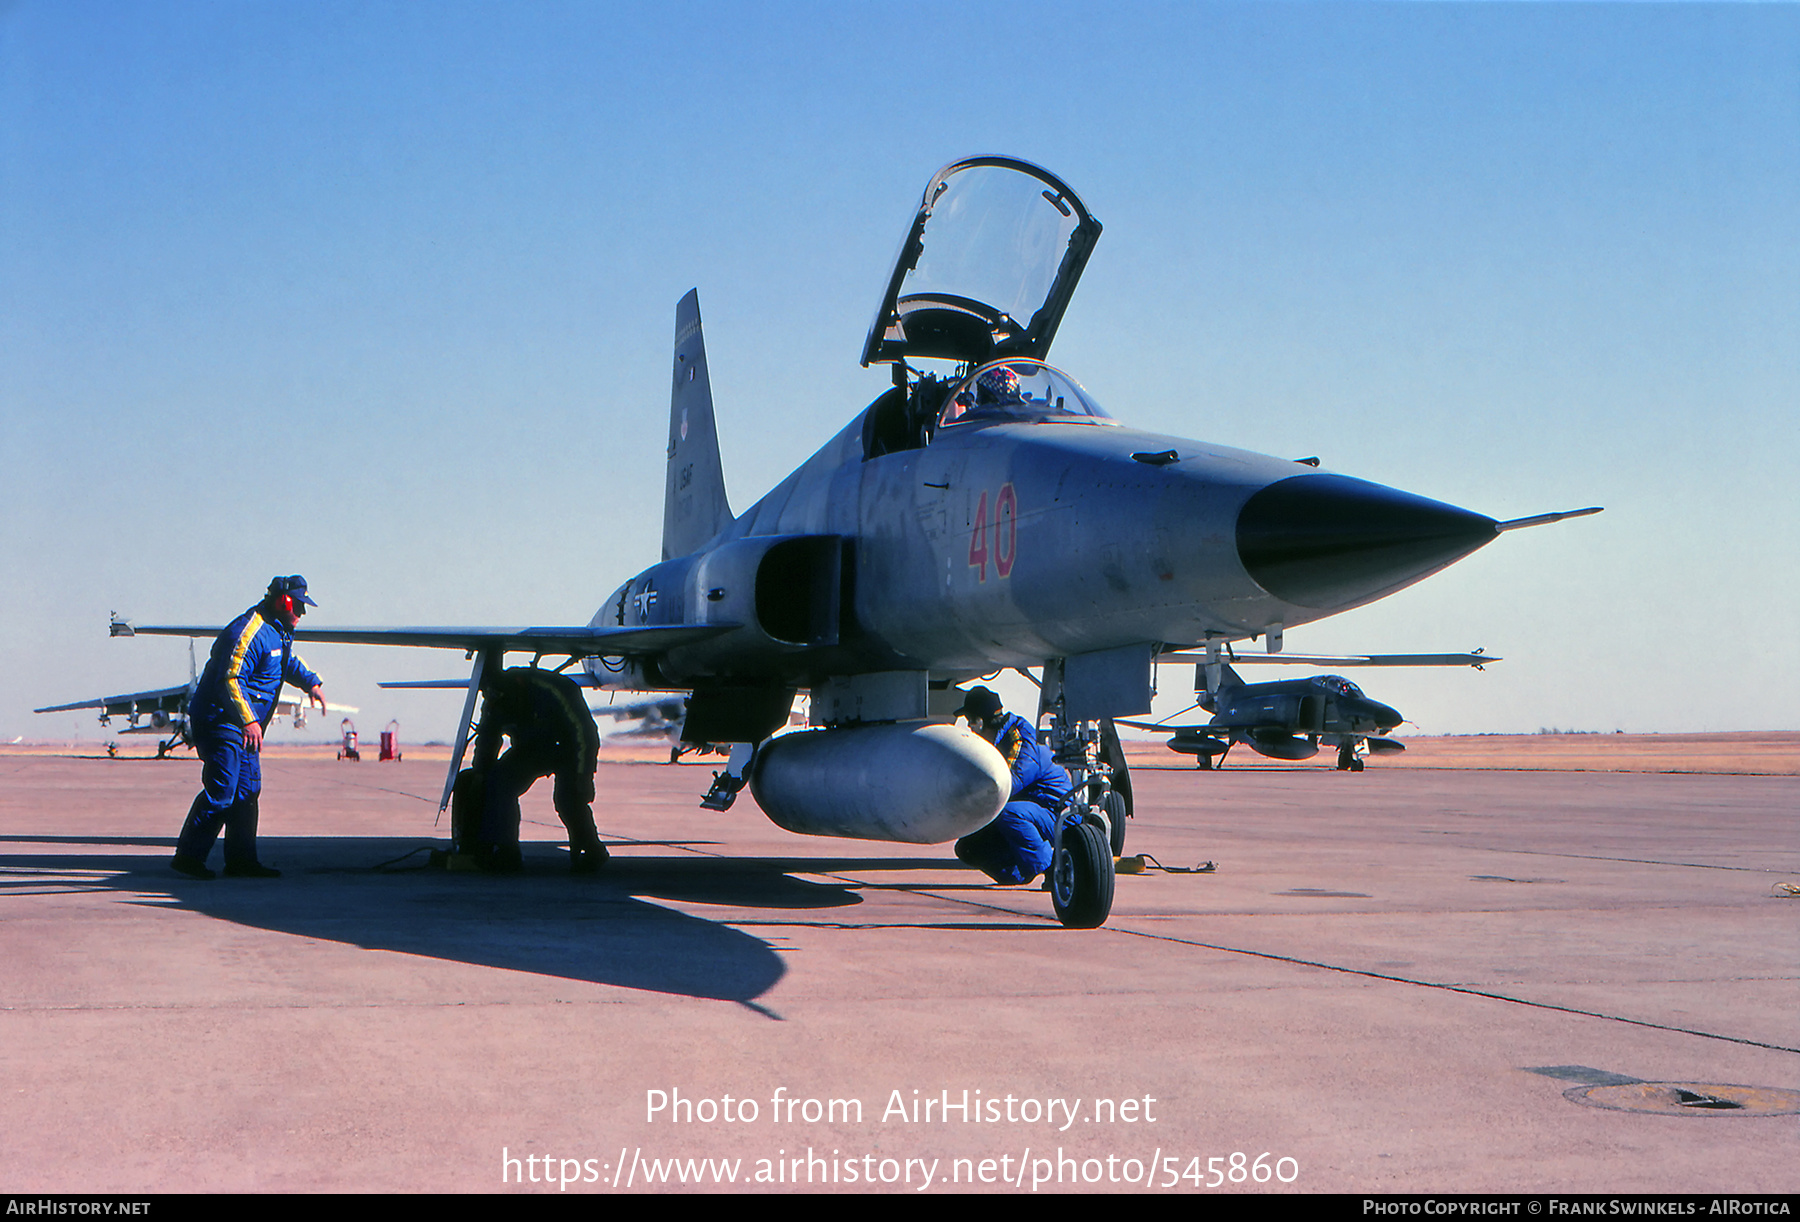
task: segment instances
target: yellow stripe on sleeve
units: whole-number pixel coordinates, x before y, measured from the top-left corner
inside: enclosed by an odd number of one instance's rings
[[[239,683],[239,674],[245,660],[249,647],[264,623],[259,614],[252,613],[233,648],[225,678],[225,684],[228,696],[242,719],[241,724],[246,726],[256,719]]]

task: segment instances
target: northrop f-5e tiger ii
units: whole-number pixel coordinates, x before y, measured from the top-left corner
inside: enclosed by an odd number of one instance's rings
[[[451,775],[458,769],[477,692],[510,650],[577,663],[595,688],[689,692],[684,740],[738,746],[712,797],[746,783],[767,816],[791,832],[916,843],[947,843],[989,823],[1009,798],[1009,767],[991,744],[955,723],[961,683],[1003,668],[1037,669],[1044,733],[1077,782],[1060,823],[1048,877],[1054,907],[1065,925],[1096,926],[1106,919],[1130,788],[1112,719],[1148,712],[1157,655],[1198,648],[1216,662],[1227,643],[1261,638],[1278,651],[1284,630],[1377,600],[1446,567],[1510,529],[1572,515],[1553,514],[1507,522],[1310,465],[1126,427],[1046,357],[1102,227],[1071,188],[1045,169],[1008,157],[956,161],[932,176],[902,244],[861,354],[862,366],[889,365],[892,384],[784,481],[740,515],[727,502],[696,292],[677,305],[661,561],[615,589],[586,626],[299,629],[296,639],[465,648],[474,658]],[[810,728],[780,735],[800,691],[810,694]],[[139,628],[135,631],[209,635],[210,628]]]

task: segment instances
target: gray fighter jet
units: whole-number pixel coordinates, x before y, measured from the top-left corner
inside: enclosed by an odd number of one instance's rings
[[[1270,758],[1298,761],[1313,758],[1321,745],[1337,747],[1336,768],[1346,771],[1364,771],[1363,752],[1386,753],[1404,751],[1402,742],[1385,736],[1405,720],[1396,709],[1368,698],[1357,685],[1339,675],[1319,675],[1301,679],[1247,684],[1223,658],[1242,663],[1274,663],[1342,667],[1393,666],[1467,666],[1479,670],[1502,659],[1480,650],[1464,654],[1325,655],[1288,653],[1240,657],[1227,646],[1223,654],[1162,654],[1159,661],[1195,661],[1196,706],[1214,715],[1206,725],[1186,725],[1119,719],[1121,726],[1174,734],[1166,745],[1175,752],[1195,756],[1201,771],[1220,766],[1232,745],[1241,743]]]
[[[1311,759],[1322,746],[1337,748],[1336,768],[1361,772],[1365,767],[1359,746],[1376,753],[1404,751],[1404,744],[1387,736],[1405,720],[1396,709],[1367,697],[1355,683],[1336,674],[1248,684],[1228,664],[1216,689],[1200,688],[1198,706],[1214,716],[1207,724],[1183,726],[1120,719],[1119,725],[1174,734],[1167,744],[1171,751],[1196,756],[1198,768],[1206,770],[1222,765],[1231,745],[1242,744],[1269,758],[1293,761]]]
[[[578,661],[597,688],[689,692],[686,741],[741,744],[708,800],[720,806],[744,783],[774,822],[795,832],[921,843],[949,842],[988,823],[1010,796],[1008,767],[989,743],[953,723],[962,682],[1005,668],[1038,668],[1047,738],[1078,779],[1053,851],[1052,902],[1066,925],[1098,926],[1110,910],[1119,815],[1129,813],[1129,784],[1110,719],[1148,713],[1158,653],[1260,638],[1277,648],[1284,630],[1374,601],[1438,571],[1511,529],[1567,514],[1507,522],[1309,465],[1125,427],[1046,357],[1102,227],[1070,187],[1043,169],[1011,158],[981,157],[953,163],[931,178],[888,280],[862,353],[862,365],[888,364],[892,384],[781,484],[740,515],[727,503],[696,292],[677,305],[661,561],[618,587],[586,627],[300,629],[298,639],[455,647],[474,653],[453,777],[478,689],[511,650]],[[797,691],[809,691],[812,729],[780,735]],[[214,628],[138,628],[139,632],[210,633]]]

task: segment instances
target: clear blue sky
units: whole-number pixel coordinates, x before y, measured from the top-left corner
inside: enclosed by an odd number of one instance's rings
[[[1504,518],[1603,503],[1603,516],[1511,535],[1410,592],[1288,636],[1290,650],[1466,650],[1507,656],[1491,670],[1359,675],[1427,731],[1800,729],[1800,526],[1800,8],[1785,5],[591,4],[0,2],[0,739],[99,733],[91,718],[31,716],[31,707],[185,679],[186,646],[171,639],[107,640],[109,609],[149,621],[223,622],[254,600],[272,573],[304,572],[321,604],[312,624],[584,623],[608,591],[657,556],[673,304],[700,287],[733,507],[743,510],[885,386],[855,360],[903,225],[929,173],[956,157],[997,151],[1040,162],[1071,182],[1107,226],[1052,356],[1125,422],[1327,465]],[[312,646],[331,698],[362,706],[365,734],[397,715],[408,739],[450,733],[454,697],[379,694],[375,680],[463,672],[461,655]],[[1158,710],[1186,702],[1176,673]]]

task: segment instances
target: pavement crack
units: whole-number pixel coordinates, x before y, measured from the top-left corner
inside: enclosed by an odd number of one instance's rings
[[[1247,948],[1208,943],[1161,933],[1110,926],[1116,932],[1138,937],[1271,961],[1309,967],[1341,974],[1500,1001],[1522,1006],[1621,1023],[1646,1028],[1800,1055],[1800,1048],[1735,1036],[1523,998],[1471,986],[1421,980]]]
[[[1793,869],[1723,865],[1710,863],[1629,858],[1606,855],[1581,854],[1495,847],[1487,850],[1518,855],[1637,864],[1646,864],[1687,868],[1695,868],[1766,874],[1793,874]]]

